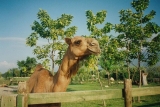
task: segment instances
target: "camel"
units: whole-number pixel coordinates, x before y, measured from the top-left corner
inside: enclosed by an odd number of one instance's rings
[[[46,69],[41,66],[43,65],[38,64],[35,69],[33,74],[32,74],[30,78],[27,82],[29,88],[29,92],[32,93],[38,93],[57,92],[65,92],[71,80],[71,77],[77,73],[79,66],[79,61],[83,60],[84,59],[88,56],[92,54],[98,55],[100,52],[99,44],[97,40],[93,38],[87,38],[79,36],[75,36],[74,38],[65,38],[65,42],[68,44],[68,48],[64,56],[63,57],[61,65],[60,65],[58,70],[54,76]],[[45,104],[29,105],[29,107],[61,107],[61,104],[59,103],[55,103],[53,104]]]

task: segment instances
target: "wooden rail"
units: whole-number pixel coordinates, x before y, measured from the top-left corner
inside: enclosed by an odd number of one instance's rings
[[[136,88],[132,88],[132,94],[133,98],[135,96],[142,96],[155,95],[160,94],[160,86],[155,86],[157,87],[150,87]]]
[[[27,87],[23,84],[24,85],[20,88],[19,89],[19,94],[10,95],[1,97],[1,105],[0,107],[26,107],[31,104],[44,104],[48,103],[65,102],[72,102],[89,101],[93,100],[112,99],[121,98],[125,97],[124,103],[125,105],[125,107],[132,107],[132,100],[131,100],[133,96],[140,96],[155,95],[160,94],[160,86],[156,87],[151,87],[137,88],[133,88],[126,86],[125,85],[124,89],[111,89],[103,90],[85,91],[81,91],[65,92],[47,93],[31,93],[27,94]],[[125,83],[126,85],[131,83],[130,80],[125,80]]]
[[[72,102],[87,101],[96,100],[109,99],[118,98],[122,98],[122,89],[116,89],[112,90],[110,89],[108,90],[103,90],[87,91],[83,91],[67,92],[62,92],[50,93],[46,93],[38,94],[40,93],[33,94],[29,94],[28,104],[40,104],[38,103],[42,104],[49,103],[53,102],[51,103],[62,102]],[[43,99],[48,99],[46,100]]]
[[[28,80],[30,77],[14,77],[10,79],[10,83],[9,84],[11,85],[15,83],[18,84],[19,82],[23,82]]]

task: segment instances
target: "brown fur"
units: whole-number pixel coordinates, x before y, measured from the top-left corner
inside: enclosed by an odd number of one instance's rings
[[[79,66],[79,61],[92,54],[96,54],[100,53],[100,50],[98,42],[95,39],[91,38],[87,38],[76,36],[78,37],[71,38],[73,39],[67,38],[65,40],[66,42],[69,46],[64,56],[61,64],[58,71],[57,72],[54,76],[46,69],[41,66],[43,65],[37,65],[34,72],[28,81],[29,87],[29,92],[31,93],[35,93],[54,92],[62,92],[66,91],[67,87],[70,82],[71,78],[71,76],[76,74],[78,70]],[[30,107],[59,107],[62,105],[59,103],[54,104],[30,105]]]

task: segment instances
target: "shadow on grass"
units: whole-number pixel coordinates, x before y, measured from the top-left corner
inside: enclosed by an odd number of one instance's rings
[[[138,107],[160,107],[160,102],[152,104],[137,106]]]

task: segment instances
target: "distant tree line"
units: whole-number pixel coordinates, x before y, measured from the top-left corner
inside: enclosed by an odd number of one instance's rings
[[[14,68],[10,69],[6,72],[3,74],[1,75],[5,78],[20,77],[26,77],[30,76],[33,72],[34,68],[35,67],[37,63],[36,58],[27,57],[26,60],[18,61],[17,62],[18,68]]]

